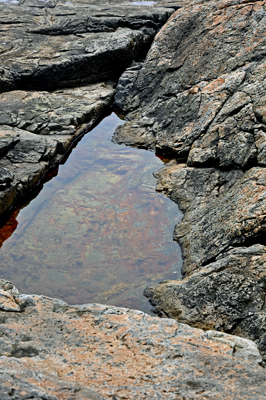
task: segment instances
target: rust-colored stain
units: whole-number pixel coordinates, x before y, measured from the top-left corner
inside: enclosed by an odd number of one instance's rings
[[[72,304],[95,302],[127,306],[133,308],[142,308],[146,302],[142,294],[145,287],[166,279],[175,279],[180,277],[181,258],[179,247],[172,239],[173,228],[180,215],[179,208],[165,196],[155,192],[155,179],[152,173],[161,167],[162,163],[152,152],[116,145],[110,140],[116,126],[122,123],[114,113],[85,136],[63,166],[59,168],[58,175],[44,186],[42,192],[18,215],[19,227],[1,249],[1,274],[19,287],[22,292],[43,294],[54,297],[59,297]],[[8,232],[10,222],[2,228],[6,238],[10,236]]]
[[[15,209],[10,216],[8,220],[0,229],[0,247],[2,247],[2,245],[13,233],[16,229],[18,224],[17,217],[20,210],[19,209]]]

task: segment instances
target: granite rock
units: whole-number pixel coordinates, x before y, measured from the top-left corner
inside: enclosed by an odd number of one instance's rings
[[[256,341],[265,360],[265,315],[264,300],[266,295],[264,271],[266,265],[264,256],[265,242],[266,181],[265,168],[265,57],[265,1],[252,2],[227,0],[222,2],[206,1],[196,1],[176,11],[157,35],[145,61],[135,75],[133,85],[127,89],[123,83],[131,70],[126,70],[120,79],[115,99],[123,99],[120,103],[130,122],[117,129],[114,139],[117,143],[122,143],[155,149],[159,155],[172,160],[155,175],[158,179],[157,190],[165,193],[178,204],[184,215],[182,221],[175,227],[174,238],[181,244],[184,261],[183,269],[184,281],[166,282],[145,291],[159,315],[172,317],[197,327],[215,329],[248,337]]]
[[[6,294],[12,297],[21,310],[20,312],[0,311],[1,332],[0,351],[0,399],[36,398],[53,400],[65,398],[78,399],[149,399],[153,398],[168,399],[182,398],[191,399],[233,399],[264,399],[265,373],[261,365],[261,357],[255,344],[251,341],[212,330],[206,331],[190,327],[168,318],[160,319],[138,311],[96,304],[77,306],[70,306],[60,300],[34,295],[10,294],[11,283],[2,281],[0,285],[6,289]]]
[[[52,92],[11,91],[0,94],[0,147],[1,151],[0,166],[0,215],[4,215],[4,213],[24,196],[28,194],[42,179],[49,169],[56,165],[77,139],[83,135],[97,120],[110,105],[114,94],[113,82],[88,85],[77,88],[64,89]]]
[[[169,8],[157,7],[140,7],[132,5],[121,5],[119,1],[108,6],[97,6],[95,2],[57,2],[29,1],[25,0],[15,5],[0,3],[0,20],[1,34],[0,55],[1,68],[0,81],[0,92],[14,90],[53,90],[60,88],[81,86],[110,79],[116,80],[133,59],[141,58],[145,56],[157,31],[166,21],[173,11]]]
[[[124,127],[124,136],[134,123],[136,134],[136,145],[140,134],[143,140],[147,137],[146,147],[154,147],[159,151],[166,151],[173,154],[177,160],[187,162],[189,166],[214,166],[224,168],[246,168],[257,165],[264,166],[264,116],[265,56],[264,52],[265,8],[264,2],[249,3],[242,1],[226,1],[217,3],[211,1],[203,2],[197,1],[176,11],[158,34],[140,71],[123,103],[123,109],[128,113],[128,119],[135,119]],[[117,135],[119,140],[120,129]]]
[[[146,289],[145,294],[151,301],[159,315],[175,318],[184,323],[205,329],[215,329],[255,340],[265,362],[266,360],[266,350],[265,341],[266,335],[265,314],[265,284],[266,280],[265,263],[265,255],[266,247],[262,245],[253,245],[249,247],[232,248],[220,255],[215,262],[209,264],[182,281],[166,281],[155,287]]]
[[[0,2],[0,27],[1,31],[0,56],[0,218],[11,207],[34,188],[49,170],[57,164],[71,147],[111,106],[114,93],[115,82],[124,70],[134,60],[139,60],[145,56],[156,33],[174,11],[169,5],[163,8],[163,3],[157,7],[138,6],[128,2],[115,1],[105,2],[100,6],[96,1],[54,1],[25,0],[18,2]]]

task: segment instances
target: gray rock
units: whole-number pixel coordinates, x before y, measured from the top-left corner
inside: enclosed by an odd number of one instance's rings
[[[265,315],[265,255],[266,247],[262,245],[255,245],[248,247],[233,248],[224,253],[214,262],[209,264],[182,281],[170,281],[164,282],[154,288],[146,288],[145,293],[151,301],[159,315],[175,318],[182,322],[206,329],[214,329],[252,339],[257,343],[265,363],[266,359],[266,351],[265,340],[266,334]]]
[[[262,51],[264,26],[264,8],[259,6],[254,9],[254,18],[249,16],[249,5],[244,5],[243,14],[237,12],[243,7],[237,2],[232,2],[225,5],[215,2],[203,2],[197,1],[190,6],[184,7],[176,12],[158,35],[132,87],[124,101],[124,111],[129,112],[128,118],[134,120],[117,133],[117,142],[122,133],[122,142],[129,131],[130,143],[132,140],[130,126],[134,123],[137,146],[141,135],[143,144],[147,136],[146,147],[156,147],[157,151],[168,152],[181,162],[186,161],[189,166],[206,167],[212,166],[224,168],[247,168],[251,166],[264,165],[265,149],[264,133],[265,75],[265,56]],[[144,118],[154,122],[144,132],[142,122]],[[261,32],[254,36],[253,31]],[[118,86],[117,98],[120,95]]]
[[[4,213],[16,202],[28,193],[34,186],[38,184],[47,171],[59,161],[77,138],[84,134],[110,105],[114,94],[113,82],[90,85],[72,89],[59,90],[52,93],[46,92],[12,91],[0,94],[0,141],[3,151],[0,160],[0,216]]]
[[[142,66],[142,63],[138,63],[134,62],[129,68],[127,68],[120,78],[117,85],[114,101],[114,105],[122,110],[125,108],[125,102],[129,95],[133,87],[133,85],[137,77]]]
[[[166,399],[185,398],[190,399],[205,398],[244,399],[247,393],[249,399],[264,399],[265,372],[261,366],[261,357],[255,344],[249,340],[222,333],[191,328],[172,319],[151,317],[143,312],[96,304],[90,304],[79,306],[70,306],[59,300],[33,295],[16,295],[16,300],[21,308],[21,312],[0,311],[0,319],[2,336],[0,342],[0,399],[14,399],[30,398],[55,400],[63,397],[75,399],[106,399],[110,398],[147,399],[155,398]],[[4,287],[9,287],[10,283],[3,283]]]
[[[0,77],[0,217],[10,208],[37,185],[48,170],[56,165],[77,139],[83,135],[110,106],[113,98],[115,81],[130,63],[145,56],[157,31],[166,21],[174,10],[168,7],[146,7],[134,5],[129,2],[125,4],[118,0],[99,5],[95,0],[85,1],[77,0],[73,3],[52,1],[24,0],[17,3],[0,2],[0,26],[1,30],[0,57],[1,66]]]
[[[6,188],[12,182],[14,178],[14,176],[8,169],[1,167],[0,168],[0,190],[2,190]]]
[[[19,89],[26,90],[54,90],[58,88],[81,86],[110,79],[116,80],[133,59],[141,58],[145,56],[157,31],[174,11],[169,8],[140,7],[127,5],[120,5],[119,1],[103,8],[95,5],[93,1],[81,4],[77,1],[71,4],[54,2],[50,4],[39,1],[24,1],[14,5],[0,4],[1,15],[0,19],[2,47],[0,54],[1,69],[0,80],[0,92]]]
[[[180,242],[184,259],[183,272],[186,278],[181,282],[167,282],[145,291],[159,314],[173,317],[197,327],[216,329],[250,338],[256,341],[265,360],[265,320],[264,302],[265,296],[264,261],[266,196],[265,153],[265,51],[265,23],[266,17],[264,3],[248,4],[241,1],[207,2],[197,1],[175,12],[156,38],[132,86],[123,100],[124,108],[130,121],[116,131],[114,141],[154,149],[161,155],[173,159],[167,166],[156,174],[158,181],[157,190],[167,193],[171,199],[177,202],[184,213],[183,220],[175,227],[174,238]]]

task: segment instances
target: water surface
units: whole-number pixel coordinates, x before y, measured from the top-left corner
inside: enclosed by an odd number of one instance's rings
[[[179,246],[172,239],[174,226],[181,217],[178,207],[165,196],[155,192],[155,180],[152,173],[162,166],[162,161],[151,152],[118,145],[111,142],[112,135],[116,127],[123,122],[114,114],[106,118],[92,131],[83,137],[64,164],[60,166],[57,176],[47,183],[37,197],[21,210],[15,210],[7,223],[0,231],[0,241],[2,241],[0,268],[1,276],[12,281],[19,289],[21,293],[36,293],[60,298],[71,304],[98,302],[146,310],[146,300],[142,294],[145,287],[166,279],[180,279],[181,257]]]

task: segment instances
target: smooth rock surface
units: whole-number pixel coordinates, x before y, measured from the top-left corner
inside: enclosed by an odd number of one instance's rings
[[[255,344],[248,340],[211,330],[206,332],[179,323],[172,319],[161,319],[149,316],[139,311],[94,304],[79,306],[69,306],[60,300],[34,295],[19,295],[9,282],[2,281],[0,286],[6,289],[5,293],[12,298],[21,308],[22,312],[0,311],[1,330],[0,353],[0,399],[12,399],[33,398],[54,400],[59,399],[149,399],[153,398],[168,399],[184,398],[189,399],[263,399],[266,386],[265,373],[260,365],[261,358]]]

